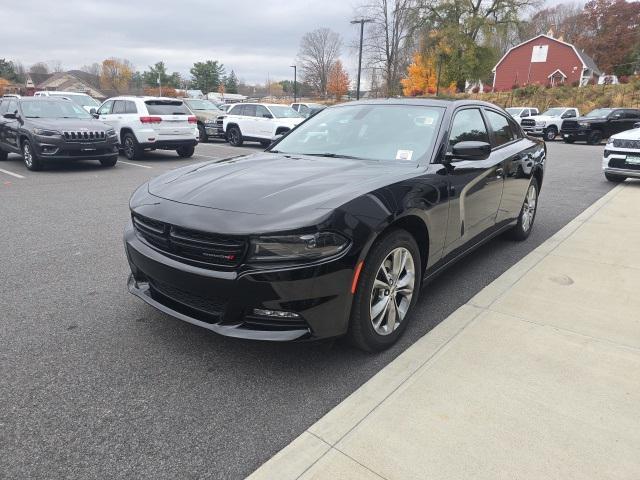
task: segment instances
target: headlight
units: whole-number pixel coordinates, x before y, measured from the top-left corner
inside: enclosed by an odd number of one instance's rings
[[[115,129],[109,129],[106,131],[106,135],[109,137],[111,137],[116,136],[116,132]]]
[[[310,261],[332,256],[344,251],[349,246],[349,240],[341,235],[333,232],[318,232],[320,233],[260,237],[252,240],[249,260],[257,262],[290,261],[302,260]]]
[[[606,146],[612,146],[614,142],[614,139],[610,137],[607,141]]]
[[[54,136],[61,136],[61,132],[53,130],[46,129],[34,128],[33,131],[34,134],[41,136],[53,137]]]
[[[546,123],[545,121],[536,121],[535,124],[536,126],[543,127],[547,124]]]

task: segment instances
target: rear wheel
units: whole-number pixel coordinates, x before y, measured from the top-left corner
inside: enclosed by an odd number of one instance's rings
[[[22,146],[22,150],[23,160],[25,165],[29,170],[33,171],[37,171],[42,169],[42,163],[40,159],[37,155],[32,146],[29,140],[24,140]]]
[[[179,157],[184,158],[188,158],[192,157],[195,151],[195,147],[193,146],[187,146],[189,147],[184,146],[186,147],[181,147],[176,150],[177,153]]]
[[[421,263],[419,250],[414,238],[406,230],[395,230],[382,238],[374,244],[364,264],[357,286],[348,333],[351,342],[360,349],[368,351],[381,351],[393,345],[406,329],[412,309],[417,300],[421,276]]]
[[[605,178],[610,182],[616,183],[620,183],[626,180],[627,177],[620,175],[613,174],[605,172]]]
[[[203,124],[198,124],[199,140],[199,142],[204,143],[206,143],[208,141],[208,137],[206,131],[206,130]]]
[[[545,140],[549,141],[553,141],[556,137],[558,132],[557,133],[557,129],[555,126],[551,126],[545,130],[544,135]]]
[[[576,141],[575,140],[573,137],[569,136],[564,138],[563,141],[568,144],[572,144]]]
[[[106,159],[100,159],[100,162],[103,167],[114,167],[118,161],[118,157],[117,156],[113,156],[113,157]]]
[[[144,154],[144,149],[139,145],[135,136],[131,133],[125,133],[123,137],[123,144],[122,148],[125,155],[129,160],[136,160],[141,158]]]
[[[600,131],[596,130],[592,132],[588,135],[587,142],[590,145],[595,145],[600,144],[600,143],[602,139],[602,134]]]
[[[526,240],[532,231],[537,211],[539,186],[537,180],[533,178],[529,186],[517,223],[511,231],[511,236],[514,240],[521,241]]]
[[[0,161],[6,161],[8,157],[8,153],[2,150],[0,150]]]
[[[235,126],[231,126],[228,130],[227,134],[227,138],[230,144],[237,147],[242,146],[243,142],[243,138],[239,127]]]

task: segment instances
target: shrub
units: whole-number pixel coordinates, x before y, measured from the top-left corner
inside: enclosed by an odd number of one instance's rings
[[[474,86],[471,90],[472,93],[477,94],[479,92],[479,88],[478,86]]]
[[[493,90],[494,89],[490,86],[485,86],[483,90],[485,94],[486,93],[491,93]]]
[[[571,87],[575,88],[578,87],[579,87],[580,83],[578,80],[571,82]]]
[[[519,89],[520,87],[521,86],[517,83],[514,83],[511,88],[513,90]]]
[[[629,77],[627,75],[623,75],[619,77],[619,83],[624,84],[628,84],[629,82]]]

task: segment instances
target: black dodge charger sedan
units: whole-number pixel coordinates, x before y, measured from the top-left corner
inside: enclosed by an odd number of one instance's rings
[[[227,336],[278,341],[321,338],[346,335],[360,348],[374,352],[392,345],[405,330],[421,287],[446,267],[492,237],[506,231],[516,240],[525,240],[533,228],[547,153],[543,142],[524,135],[518,124],[500,108],[484,102],[411,99],[353,102],[328,108],[297,127],[262,153],[197,164],[174,170],[141,186],[130,199],[131,221],[123,236],[132,273],[127,284],[131,292],[165,313]]]
[[[6,160],[8,153],[21,154],[28,170],[41,170],[49,161],[74,160],[98,160],[104,166],[115,166],[118,158],[117,137],[115,130],[108,125],[96,120],[81,107],[70,100],[64,98],[46,97],[3,98],[0,102],[0,160]]]

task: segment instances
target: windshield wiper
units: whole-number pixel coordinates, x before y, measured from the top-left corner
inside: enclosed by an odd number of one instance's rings
[[[300,155],[313,156],[321,157],[334,158],[340,158],[349,159],[362,160],[366,160],[365,158],[361,157],[354,156],[334,153],[304,153]]]
[[[42,118],[39,116],[31,116],[27,115],[26,118]]]

